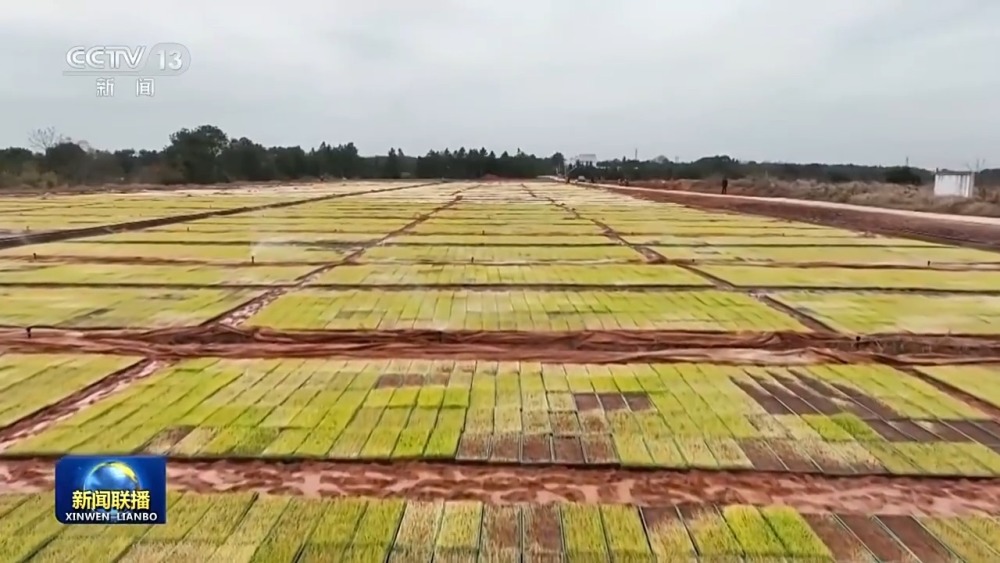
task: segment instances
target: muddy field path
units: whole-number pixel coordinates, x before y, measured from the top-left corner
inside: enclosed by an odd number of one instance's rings
[[[831,477],[750,472],[698,471],[673,472],[556,466],[532,467],[514,465],[498,466],[424,462],[395,463],[391,464],[311,461],[215,460],[170,459],[168,475],[172,489],[202,493],[239,492],[292,495],[316,498],[360,497],[436,501],[472,500],[500,504],[524,503],[539,504],[567,503],[620,504],[647,506],[748,504],[764,506],[783,504],[805,513],[869,514],[943,516],[995,513],[1000,509],[1000,480],[889,478],[881,476]],[[52,459],[0,460],[0,493],[30,493],[51,491],[54,483]]]

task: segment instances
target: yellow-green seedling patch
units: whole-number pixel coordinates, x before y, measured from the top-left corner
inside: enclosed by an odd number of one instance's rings
[[[763,367],[698,363],[602,364],[432,360],[264,359],[230,360],[204,358],[183,361],[141,380],[10,446],[10,453],[167,454],[177,456],[286,457],[371,460],[454,459],[488,462],[549,462],[670,468],[804,470],[841,474],[875,473],[1000,476],[1000,438],[987,413],[913,375],[874,364]],[[105,429],[114,426],[128,431],[110,438]]]
[[[851,293],[802,292],[783,292],[772,295],[775,299],[808,315],[836,330],[854,334],[903,333],[930,334],[974,334],[985,335],[1000,334],[1000,296],[941,295],[889,294],[873,292]]]
[[[577,246],[606,245],[611,242],[608,237],[600,235],[525,235],[521,234],[501,235],[459,234],[400,234],[390,238],[385,244],[392,245],[491,246]]]
[[[721,558],[732,557],[741,558],[745,553],[744,549],[724,518],[714,507],[683,507],[681,513],[699,554],[703,557]]]
[[[138,358],[122,356],[32,354],[7,354],[0,355],[0,427],[7,426],[22,418],[97,382],[111,374],[137,362]]]
[[[945,248],[941,245],[922,241],[878,236],[866,236],[860,233],[837,231],[832,229],[820,231],[802,231],[798,230],[785,234],[782,229],[770,229],[753,236],[698,236],[696,240],[700,244],[715,246],[813,246],[825,248],[863,246],[890,247]]]
[[[337,244],[359,244],[376,239],[381,235],[374,233],[324,232],[301,230],[312,226],[292,223],[285,223],[268,230],[259,230],[244,226],[234,226],[230,229],[225,225],[219,225],[219,230],[205,230],[212,225],[204,225],[194,228],[185,225],[190,224],[181,223],[164,228],[127,232],[85,239],[94,243],[193,243],[203,244],[222,243],[241,243],[247,246],[266,244],[291,244],[314,243]]]
[[[963,561],[986,563],[1000,559],[1000,553],[989,545],[970,528],[962,523],[961,519],[955,518],[923,518],[922,522],[925,528],[942,543],[948,546],[951,552],[959,556]]]
[[[599,267],[569,264],[497,265],[459,264],[438,265],[422,264],[392,265],[361,264],[341,266],[328,271],[314,280],[312,284],[391,285],[544,285],[548,284],[569,285],[595,285],[618,286],[642,285],[711,286],[710,282],[705,278],[679,267],[670,265],[619,265]],[[0,270],[0,282],[4,276]]]
[[[8,256],[36,257],[41,258],[66,257],[178,260],[233,263],[298,262],[334,262],[346,255],[345,251],[321,246],[297,245],[269,245],[264,242],[257,243],[217,245],[201,244],[153,244],[129,243],[62,242],[17,247],[0,251],[0,258]]]
[[[362,256],[363,262],[406,263],[440,263],[483,264],[552,263],[575,262],[598,263],[645,262],[647,258],[629,246],[610,244],[603,246],[436,246],[432,245],[416,246],[380,246],[369,249]]]
[[[247,290],[205,289],[146,289],[78,287],[70,288],[55,288],[0,286],[0,325],[15,326],[103,327],[144,327],[157,328],[198,324],[228,311],[253,297],[255,293]]]
[[[302,217],[292,218],[274,215],[270,216],[262,215],[240,215],[231,217],[210,219],[184,224],[199,227],[241,231],[253,231],[258,228],[261,232],[284,232],[288,230],[328,233],[348,233],[380,236],[384,236],[407,226],[410,220],[400,218],[383,220],[357,217],[346,220],[339,220],[335,217]]]
[[[761,514],[784,546],[785,552],[789,557],[794,558],[813,560],[829,560],[833,558],[832,553],[804,518],[795,510],[789,507],[779,506],[770,506],[760,508]]]
[[[560,510],[565,547],[568,557],[572,561],[590,561],[596,558],[605,559],[608,555],[603,529],[602,517],[600,507],[594,505],[572,504],[561,505]]]
[[[264,308],[247,322],[253,325],[289,329],[344,329],[533,330],[538,331],[561,330],[644,329],[708,331],[769,330],[808,331],[799,322],[749,296],[737,293],[711,290],[697,291],[542,291],[526,290],[492,291],[451,290],[401,291],[353,290],[322,291],[311,290],[286,294]]]
[[[696,269],[740,287],[792,287],[862,289],[928,289],[950,291],[986,291],[1000,288],[1000,271],[976,270],[960,271],[917,269],[808,268],[761,266],[700,265]]]
[[[725,225],[717,225],[713,223],[705,223],[689,225],[669,220],[658,223],[647,223],[631,221],[613,221],[606,223],[618,233],[629,235],[638,240],[651,240],[642,235],[661,235],[688,236],[694,238],[713,236],[745,237],[766,236],[773,234],[782,234],[790,238],[797,237],[821,237],[827,234],[834,236],[857,236],[857,233],[813,225],[777,224],[753,226]]]
[[[393,558],[404,559],[409,555],[418,553],[425,555],[433,553],[438,530],[440,526],[445,506],[444,502],[426,502],[412,501],[407,503],[393,546]]]
[[[764,517],[756,507],[741,505],[734,505],[723,507],[722,513],[727,523],[746,554],[750,557],[766,557],[781,558],[787,556],[786,549],[779,538],[770,527]]]
[[[435,544],[435,551],[445,557],[466,556],[474,556],[478,550],[482,522],[483,508],[482,504],[477,502],[453,502],[445,505],[440,527]]]
[[[289,283],[315,269],[309,266],[250,266],[242,267],[201,265],[117,264],[80,263],[64,264],[45,262],[12,262],[0,263],[0,283],[19,284],[74,284],[97,285],[105,284],[202,285],[274,284]]]
[[[922,366],[915,369],[946,385],[957,389],[1000,408],[1000,365],[992,364],[983,365]]]
[[[667,258],[702,261],[732,261],[762,263],[806,263],[869,264],[888,264],[909,265],[917,267],[926,266],[928,262],[947,264],[1000,263],[1000,254],[977,250],[951,247],[894,247],[872,246],[844,247],[831,246],[815,247],[745,246],[702,246],[649,246]]]
[[[414,234],[426,234],[441,235],[445,234],[490,236],[497,235],[517,235],[534,234],[557,235],[601,235],[603,230],[588,221],[568,221],[513,224],[509,222],[497,222],[486,224],[472,219],[467,222],[439,220],[431,219],[412,228],[408,232]]]
[[[639,512],[633,506],[621,505],[607,505],[600,508],[608,549],[613,559],[629,561],[651,560],[653,553]]]

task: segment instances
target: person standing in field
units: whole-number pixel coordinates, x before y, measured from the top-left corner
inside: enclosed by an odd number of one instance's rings
[[[722,187],[721,192],[722,196],[727,194],[728,184],[728,178],[724,177],[722,181]]]

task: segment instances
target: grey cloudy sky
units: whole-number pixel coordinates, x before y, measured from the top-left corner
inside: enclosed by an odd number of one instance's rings
[[[355,141],[363,153],[382,153],[394,145],[413,155],[444,146],[482,146],[547,154],[593,152],[602,158],[628,154],[689,158],[724,153],[741,159],[895,164],[908,156],[915,165],[957,167],[978,157],[1000,167],[1000,4],[997,0],[423,0],[418,2],[398,0],[172,0],[168,2],[36,0],[10,3],[0,10],[0,60],[6,69],[0,85],[0,146],[25,144],[28,130],[46,125],[102,148],[162,147],[173,130],[209,123],[269,145]],[[192,52],[193,66],[184,76],[159,79],[154,99],[136,99],[132,82],[120,78],[115,99],[97,99],[92,78],[62,76],[67,48],[75,45],[106,44],[151,45],[161,41],[183,42]]]

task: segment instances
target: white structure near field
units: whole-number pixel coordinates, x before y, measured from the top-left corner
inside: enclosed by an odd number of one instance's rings
[[[975,173],[970,171],[957,171],[939,170],[935,172],[934,185],[934,196],[941,196],[971,198],[974,194]]]

